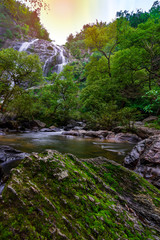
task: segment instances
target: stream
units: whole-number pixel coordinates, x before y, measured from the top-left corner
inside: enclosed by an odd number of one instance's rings
[[[0,141],[1,145],[7,145],[13,147],[18,150],[29,153],[34,152],[42,152],[46,149],[53,149],[58,151],[62,153],[71,153],[80,158],[90,158],[94,157],[103,156],[109,159],[122,163],[124,157],[134,146],[134,144],[124,143],[110,143],[104,140],[96,139],[91,139],[69,136],[65,136],[61,135],[61,132],[30,132],[28,133],[9,134],[4,136],[0,136]]]
[[[63,136],[61,132],[28,132],[30,133],[25,133],[9,134],[0,136],[0,144],[9,146],[26,153],[37,152],[39,153],[44,151],[47,149],[53,149],[58,151],[62,153],[71,153],[79,158],[93,158],[97,157],[102,156],[115,161],[122,164],[123,160],[125,156],[134,146],[134,144],[124,143],[110,143],[104,140],[96,139],[91,139],[69,136]],[[5,174],[8,175],[11,169],[17,166],[21,160],[14,160],[12,161],[7,161],[1,164],[2,167]],[[0,195],[1,195],[5,185],[2,183],[0,183]]]

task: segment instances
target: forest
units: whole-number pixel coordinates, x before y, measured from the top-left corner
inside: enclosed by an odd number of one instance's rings
[[[98,22],[84,25],[81,31],[75,35],[69,34],[65,47],[72,56],[72,60],[64,68],[60,74],[53,73],[44,78],[41,63],[37,55],[29,55],[24,52],[19,52],[11,48],[1,48],[0,55],[0,87],[1,113],[5,113],[13,115],[20,121],[25,119],[29,120],[34,119],[39,119],[48,125],[65,126],[71,119],[86,121],[88,129],[110,129],[120,125],[133,130],[134,121],[140,121],[151,115],[158,116],[157,120],[151,125],[159,129],[160,121],[160,5],[159,1],[155,1],[148,12],[144,12],[140,9],[135,12],[122,11],[118,12],[115,20],[109,23],[103,22]],[[48,32],[40,25],[37,12],[31,12],[22,4],[16,2],[15,9],[10,9],[7,5],[3,8],[7,9],[7,14],[1,11],[0,20],[2,22],[9,16],[15,19],[22,30],[19,34],[26,35],[36,30],[36,37],[49,40]],[[14,30],[10,37],[15,39]],[[32,90],[31,86],[40,86]],[[32,26],[33,16],[36,20]]]
[[[47,11],[48,7],[45,0],[0,0],[0,240],[9,240],[70,239],[80,240],[84,239],[101,240],[160,240],[160,67],[160,1],[155,1],[147,12],[140,9],[135,12],[123,11],[117,12],[115,19],[109,23],[98,21],[85,24],[77,34],[70,33],[63,47],[51,40],[48,32],[41,23],[40,14],[42,9]],[[32,8],[26,7],[25,2],[30,2]],[[151,121],[147,123],[146,118]]]

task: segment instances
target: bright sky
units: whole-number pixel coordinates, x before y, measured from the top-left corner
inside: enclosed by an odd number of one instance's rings
[[[59,44],[65,44],[66,40],[70,33],[74,34],[82,29],[84,24],[92,23],[96,22],[96,18],[99,21],[109,22],[115,19],[116,13],[117,11],[124,10],[135,11],[140,8],[144,10],[144,11],[148,11],[152,6],[155,0],[45,0],[49,3],[50,7],[48,14],[43,11],[40,17],[42,25],[47,29],[50,34],[50,38],[55,41]]]

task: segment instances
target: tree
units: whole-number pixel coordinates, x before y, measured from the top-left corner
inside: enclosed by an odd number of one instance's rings
[[[100,26],[100,27],[95,25],[91,27],[87,28],[86,32],[85,33],[85,40],[86,46],[90,48],[94,51],[98,51],[102,53],[107,60],[108,66],[108,74],[110,78],[111,76],[111,56],[115,48],[118,43],[117,26],[117,21],[115,21],[105,26]]]
[[[141,60],[141,62],[139,62],[139,69],[145,69],[148,75],[148,86],[149,90],[151,90],[156,81],[159,85],[160,83],[160,70],[159,72],[160,67],[160,63],[159,59],[160,53],[160,21],[156,21],[153,19],[148,19],[148,21],[144,23],[139,24],[136,30],[135,30],[131,28],[125,33],[123,37],[124,37],[121,41],[121,48],[130,48],[134,45],[138,50],[139,48],[139,54],[137,50],[137,53]],[[137,69],[132,69],[135,70]]]
[[[77,85],[73,80],[73,72],[72,74],[73,67],[67,66],[65,66],[64,69],[59,75],[55,74],[55,73],[48,78],[51,82],[51,84],[47,85],[40,89],[34,97],[36,101],[35,102],[35,115],[50,124],[64,124],[70,119],[74,112],[77,106],[77,98],[78,90]]]
[[[143,95],[144,91],[144,87],[148,81],[147,77],[147,73],[144,68],[142,70],[141,64],[143,60],[142,53],[143,49],[140,49],[133,46],[134,47],[132,47],[117,51],[112,58],[112,71],[113,77],[115,84],[118,88],[116,99],[120,101],[121,99],[121,105],[124,106],[127,102],[132,101],[136,99],[138,99]]]
[[[12,101],[16,93],[18,88],[24,89],[42,81],[43,77],[42,76],[42,70],[40,61],[38,56],[36,55],[29,55],[25,52],[19,52],[11,48],[7,48],[9,49],[4,49],[0,51],[0,92],[2,100],[1,109],[2,112],[8,105],[9,101]]]
[[[49,3],[48,5],[47,0],[23,0],[25,1],[21,0],[18,0],[19,2],[24,3],[24,1],[30,5],[30,9],[35,11],[37,14],[38,15],[39,15],[42,9],[47,10],[49,9]],[[1,0],[0,5],[2,5],[6,7],[6,9],[8,9],[13,16],[17,15],[17,10],[15,6],[16,6],[16,0]]]

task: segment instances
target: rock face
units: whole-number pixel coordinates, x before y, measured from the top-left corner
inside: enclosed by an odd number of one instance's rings
[[[151,137],[140,142],[135,146],[129,155],[125,157],[124,162],[125,166],[129,168],[132,168],[133,170],[141,175],[157,187],[160,188],[160,135],[156,135],[152,137]]]
[[[104,158],[99,158],[87,160],[80,160],[70,154],[62,155],[55,151],[48,150],[45,154],[34,154],[26,159],[16,168],[12,170],[12,174],[5,187],[0,202],[1,239],[86,239],[111,239],[115,240],[120,239],[142,239],[144,240],[151,239],[160,240],[160,192],[156,188],[146,181],[140,176],[117,164]]]

